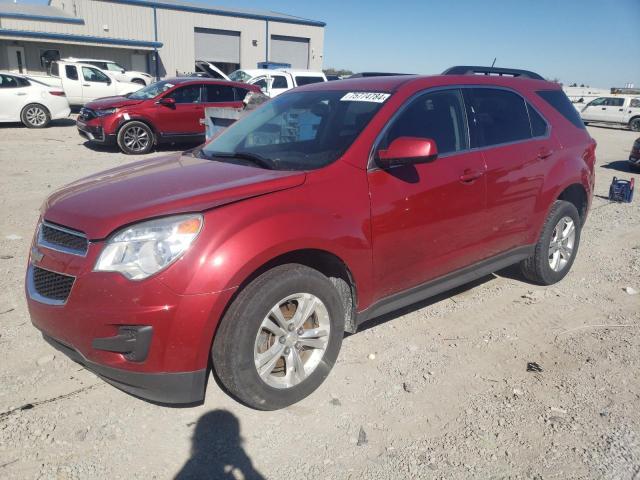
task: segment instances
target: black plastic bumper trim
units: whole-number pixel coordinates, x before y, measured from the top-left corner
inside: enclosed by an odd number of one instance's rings
[[[73,348],[43,333],[43,339],[58,350],[97,375],[110,384],[132,395],[155,403],[166,404],[194,404],[203,402],[206,387],[207,369],[198,370],[190,372],[175,372],[156,373],[136,372],[108,367],[89,361],[79,352]]]
[[[120,353],[124,354],[125,358],[130,361],[137,362],[145,361],[149,351],[153,334],[153,326],[122,326],[118,328],[118,335],[110,337],[97,338],[92,341],[92,346],[94,349]]]

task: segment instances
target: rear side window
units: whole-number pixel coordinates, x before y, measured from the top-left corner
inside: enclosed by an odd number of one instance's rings
[[[541,116],[531,105],[527,103],[527,109],[529,114],[531,125],[532,137],[541,137],[546,135],[547,131],[547,124],[545,120]]]
[[[78,80],[78,75],[77,68],[74,66],[70,65],[66,65],[65,67],[66,77],[71,80]]]
[[[509,91],[490,88],[473,88],[464,90],[466,104],[469,110],[469,117],[472,121],[472,146],[478,147],[502,144],[531,138],[531,127],[524,99],[515,93]]]
[[[577,127],[582,129],[586,129],[582,120],[578,112],[562,90],[543,90],[536,92],[538,95],[570,122]]]
[[[232,87],[225,85],[209,84],[205,86],[206,92],[206,102],[210,103],[223,102],[234,102],[235,100],[234,92]]]
[[[235,93],[235,100],[238,101],[243,101],[246,96],[249,90],[237,87],[234,87]]]
[[[322,77],[304,76],[298,76],[294,78],[296,78],[296,82],[297,86],[301,86],[315,83],[324,82],[324,80]]]

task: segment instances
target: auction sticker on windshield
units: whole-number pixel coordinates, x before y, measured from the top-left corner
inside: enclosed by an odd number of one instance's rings
[[[355,101],[364,102],[383,103],[388,97],[389,99],[390,94],[386,93],[366,92],[349,92],[341,98],[341,101]]]

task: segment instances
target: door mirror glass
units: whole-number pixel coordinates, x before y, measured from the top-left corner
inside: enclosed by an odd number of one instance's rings
[[[377,160],[380,166],[384,168],[392,166],[417,164],[420,163],[425,163],[433,161],[437,158],[437,147],[435,141],[431,139],[412,137],[398,137],[391,143],[387,149],[378,150],[377,155]]]
[[[158,104],[173,108],[174,107],[175,107],[176,102],[174,98],[168,97],[164,97],[157,101]]]

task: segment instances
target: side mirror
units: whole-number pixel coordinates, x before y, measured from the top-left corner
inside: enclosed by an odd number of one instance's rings
[[[156,102],[157,104],[172,108],[175,108],[176,103],[174,98],[168,97],[164,97],[162,98]]]
[[[386,150],[378,150],[377,155],[377,160],[380,166],[384,168],[394,166],[427,163],[435,160],[438,154],[435,140],[415,137],[399,137],[392,142]]]

